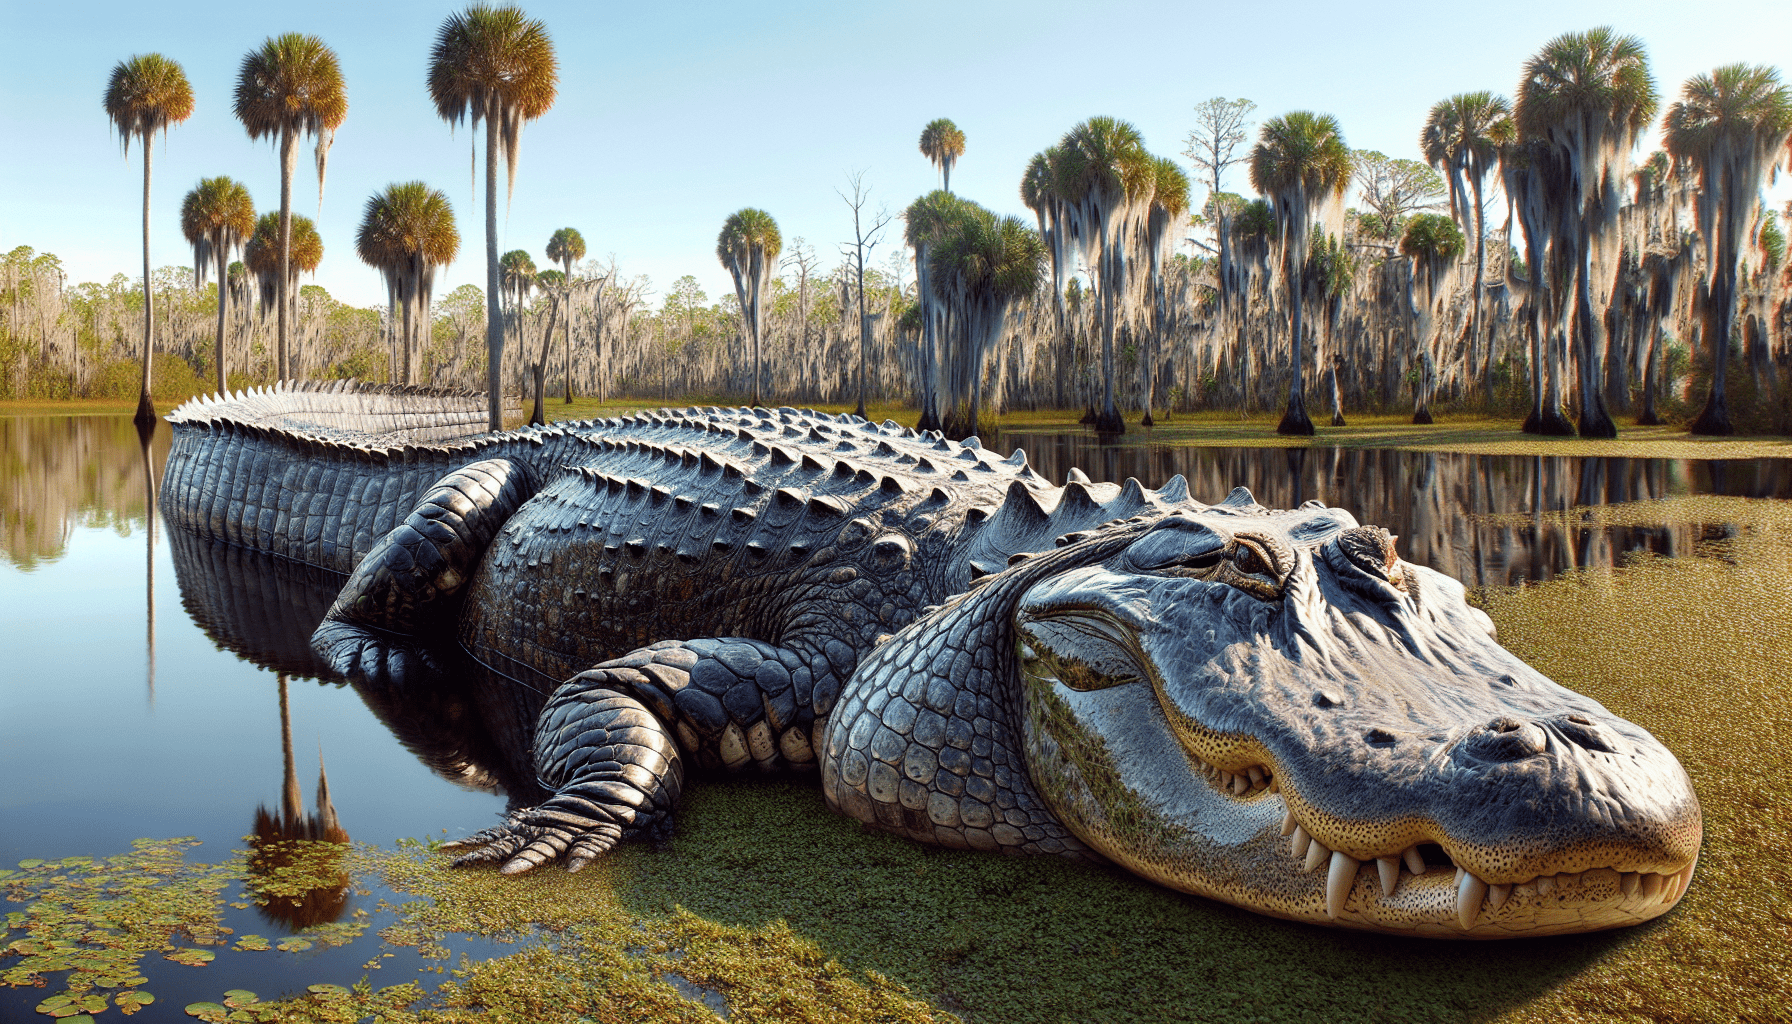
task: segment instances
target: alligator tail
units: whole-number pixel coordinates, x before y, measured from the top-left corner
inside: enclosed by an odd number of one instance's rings
[[[174,435],[165,469],[160,504],[165,521],[189,533],[345,573],[412,510],[420,494],[452,467],[472,461],[494,446],[514,444],[514,435],[480,435],[487,414],[484,394],[343,382],[281,382],[271,387],[191,400],[169,415]]]

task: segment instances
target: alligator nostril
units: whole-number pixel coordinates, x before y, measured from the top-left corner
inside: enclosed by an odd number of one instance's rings
[[[1465,738],[1462,744],[1463,749],[1475,758],[1492,762],[1513,761],[1541,753],[1547,748],[1548,736],[1542,728],[1535,724],[1508,717],[1503,717],[1491,721]]]
[[[1376,728],[1365,734],[1364,739],[1367,744],[1374,747],[1383,748],[1390,747],[1396,744],[1398,738],[1387,730]]]
[[[1323,708],[1337,707],[1343,704],[1343,697],[1331,691],[1322,690],[1314,692],[1313,701],[1315,706]]]
[[[1550,723],[1554,731],[1573,743],[1588,750],[1609,753],[1617,753],[1617,747],[1610,733],[1595,724],[1585,716],[1574,714],[1556,719]]]

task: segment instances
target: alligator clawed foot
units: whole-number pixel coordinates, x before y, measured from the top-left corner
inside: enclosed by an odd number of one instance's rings
[[[420,647],[356,624],[326,620],[312,637],[312,648],[326,660],[333,672],[352,682],[383,688],[390,687],[401,688],[411,681],[429,678],[439,674],[439,668],[433,659]]]
[[[512,813],[504,824],[443,845],[446,850],[470,850],[452,862],[452,867],[472,867],[501,862],[500,873],[506,875],[522,874],[564,857],[567,872],[577,872],[616,845],[623,835],[623,826],[615,822],[584,817],[545,807],[538,807]]]

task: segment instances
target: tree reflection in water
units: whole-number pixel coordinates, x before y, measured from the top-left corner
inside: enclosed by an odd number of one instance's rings
[[[1557,513],[1573,508],[1705,493],[1771,498],[1792,498],[1792,459],[1722,461],[1466,454],[1342,448],[1204,448],[1150,445],[1104,445],[1083,434],[1005,432],[992,447],[1006,454],[1023,447],[1035,469],[1058,484],[1074,466],[1098,481],[1122,482],[1131,476],[1152,487],[1180,473],[1196,500],[1217,501],[1237,485],[1245,486],[1267,507],[1292,508],[1312,499],[1350,511],[1360,523],[1384,526],[1400,537],[1400,556],[1451,575],[1473,588],[1546,580],[1569,569],[1610,566],[1632,551],[1664,555],[1689,554],[1706,526],[1589,528]]]

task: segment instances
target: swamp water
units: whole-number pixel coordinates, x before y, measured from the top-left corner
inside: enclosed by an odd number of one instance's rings
[[[926,849],[831,816],[803,783],[709,783],[690,787],[679,836],[660,852],[636,844],[581,874],[512,880],[448,873],[410,837],[459,836],[489,825],[505,801],[441,755],[452,710],[395,707],[319,677],[304,642],[333,592],[335,580],[184,542],[148,520],[147,479],[158,479],[169,436],[164,423],[146,453],[127,417],[0,417],[0,888],[11,896],[0,944],[0,1022],[140,1010],[143,1020],[185,1020],[188,1003],[219,1019],[402,1019],[488,1007],[504,1019],[714,1019],[712,1009],[749,1017],[934,1019],[941,1010],[980,1020],[1157,1019],[1184,1009],[1198,1020],[1365,1018],[1379,1007],[1390,1020],[1524,1019],[1548,990],[1600,993],[1601,971],[1624,978],[1623,953],[1698,911],[1701,890],[1742,904],[1677,963],[1784,987],[1791,910],[1782,855],[1771,907],[1722,872],[1761,873],[1750,848],[1785,849],[1789,810],[1772,765],[1788,724],[1779,692],[1792,516],[1792,463],[1453,455],[1379,450],[1104,447],[1085,434],[1009,434],[1054,483],[1077,465],[1096,480],[1187,478],[1196,498],[1216,501],[1238,483],[1275,508],[1317,498],[1399,534],[1401,554],[1481,588],[1508,645],[1549,673],[1656,731],[1682,756],[1707,806],[1707,853],[1691,897],[1663,922],[1622,933],[1503,944],[1496,953],[1338,933],[1273,921],[1097,869]],[[1628,616],[1630,643],[1728,648],[1741,666],[1705,665],[1701,682],[1753,675],[1746,706],[1701,709],[1689,692],[1643,693],[1633,706],[1601,688],[1643,664],[1602,639],[1614,613],[1590,613],[1577,634],[1562,623],[1614,597],[1612,580],[1633,572],[1671,596],[1677,581],[1701,588],[1683,606],[1654,596],[1655,616]],[[1732,822],[1701,770],[1707,766],[1742,795],[1744,816]],[[1780,937],[1779,954],[1745,950],[1748,922]],[[1688,756],[1715,734],[1745,745]],[[1753,1020],[1744,998],[1724,1002],[1727,1018]],[[1661,682],[1688,667],[1649,664]]]

